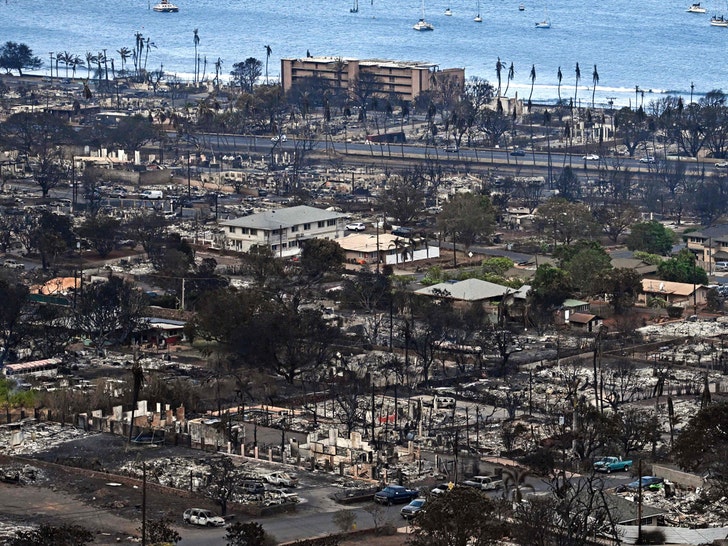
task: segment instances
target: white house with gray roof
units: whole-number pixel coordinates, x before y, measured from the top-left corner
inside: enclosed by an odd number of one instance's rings
[[[246,253],[253,245],[262,245],[269,246],[276,256],[287,257],[298,255],[304,241],[316,238],[333,240],[344,235],[345,215],[308,206],[297,206],[263,212],[219,223],[225,234],[225,248]]]

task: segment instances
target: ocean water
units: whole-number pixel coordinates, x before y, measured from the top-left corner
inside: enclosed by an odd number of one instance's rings
[[[474,23],[478,0],[426,0],[425,18],[435,26],[434,32],[417,32],[411,29],[422,13],[420,0],[359,0],[359,13],[351,14],[352,0],[176,0],[179,13],[158,13],[149,9],[155,0],[118,0],[103,5],[83,0],[64,0],[42,3],[25,0],[0,0],[1,39],[26,42],[45,63],[42,73],[48,74],[49,52],[67,51],[81,56],[107,49],[107,55],[116,57],[115,68],[122,67],[117,51],[122,47],[133,49],[137,31],[157,45],[149,52],[148,69],[163,67],[164,71],[188,78],[194,69],[194,29],[198,29],[200,56],[207,58],[207,77],[214,77],[214,63],[221,58],[223,74],[229,74],[232,64],[254,56],[265,64],[267,44],[272,49],[268,69],[271,78],[278,78],[281,58],[317,55],[405,60],[435,63],[442,67],[465,67],[466,76],[480,76],[496,84],[496,59],[515,67],[515,77],[509,87],[509,95],[529,96],[531,66],[537,70],[533,96],[538,100],[554,100],[558,95],[557,68],[563,70],[561,97],[574,97],[576,62],[582,69],[577,98],[583,106],[591,104],[594,64],[599,75],[594,101],[604,106],[612,96],[616,104],[647,103],[667,92],[689,95],[692,82],[696,98],[713,89],[728,89],[726,56],[728,29],[709,26],[710,15],[728,13],[725,1],[702,2],[709,12],[702,15],[685,12],[692,0],[561,0],[480,0],[481,23]],[[548,16],[551,29],[535,29],[535,22]],[[443,15],[447,6],[454,12],[451,17]],[[635,85],[646,93],[635,97]],[[505,89],[507,67],[501,75]],[[87,69],[81,68],[76,75],[84,75]],[[521,1],[527,9],[518,11]]]

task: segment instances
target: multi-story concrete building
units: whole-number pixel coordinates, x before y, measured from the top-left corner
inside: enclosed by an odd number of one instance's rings
[[[303,241],[314,238],[335,239],[344,234],[345,214],[323,210],[307,206],[296,206],[263,212],[219,223],[225,231],[225,248],[246,253],[253,245],[262,245],[269,246],[275,255],[282,257],[299,255]]]
[[[368,81],[373,87],[373,94],[382,97],[396,96],[404,100],[413,100],[421,93],[431,89],[437,85],[438,80],[451,78],[463,85],[465,78],[464,69],[458,68],[440,69],[437,64],[373,59],[364,60],[336,57],[306,57],[294,59],[281,59],[281,79],[284,92],[289,91],[294,83],[303,79],[315,77],[326,81],[332,89],[343,89],[351,95],[354,83],[364,75],[368,74]]]

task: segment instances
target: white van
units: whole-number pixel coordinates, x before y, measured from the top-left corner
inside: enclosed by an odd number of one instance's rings
[[[164,196],[162,191],[158,190],[146,190],[140,194],[140,198],[143,199],[156,200],[163,199]]]

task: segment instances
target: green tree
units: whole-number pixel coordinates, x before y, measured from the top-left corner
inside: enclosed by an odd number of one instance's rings
[[[241,487],[246,478],[246,474],[242,468],[237,466],[229,457],[222,456],[211,461],[210,466],[210,471],[207,476],[207,481],[203,488],[203,493],[214,502],[220,506],[222,517],[227,516],[227,508],[237,489]],[[247,544],[244,541],[239,544]]]
[[[33,54],[32,50],[25,44],[11,41],[7,41],[4,45],[0,47],[0,69],[4,69],[9,73],[17,69],[19,76],[23,76],[23,70],[34,70],[39,69],[42,65],[41,59]]]
[[[563,267],[569,274],[575,288],[585,294],[591,294],[595,292],[597,281],[604,272],[611,269],[611,259],[602,248],[599,250],[591,248],[587,248],[580,251],[573,256]]]
[[[675,235],[673,231],[656,221],[649,221],[635,224],[631,226],[630,233],[627,237],[625,242],[629,250],[635,250],[647,252],[652,254],[667,255],[670,251],[675,241]]]
[[[494,275],[502,278],[514,265],[514,263],[511,259],[502,257],[495,257],[483,260],[481,267],[483,273],[490,275]]]
[[[556,180],[555,187],[560,197],[570,202],[575,202],[582,198],[582,186],[576,174],[572,168],[567,165],[561,172]]]
[[[107,215],[95,215],[86,217],[81,225],[78,229],[78,235],[88,241],[97,252],[100,258],[106,258],[115,247],[119,231],[120,221],[114,217]]]
[[[709,280],[707,274],[703,268],[697,267],[695,255],[687,249],[683,249],[673,257],[660,263],[657,272],[661,279],[668,281],[699,284],[708,284]]]
[[[125,342],[131,333],[140,329],[145,323],[144,315],[147,306],[144,296],[139,289],[119,277],[112,276],[108,280],[85,284],[77,296],[74,322],[77,329],[88,337],[96,349],[101,349],[111,340],[121,343]]]
[[[466,250],[478,240],[492,232],[495,222],[495,212],[488,196],[466,193],[458,193],[443,205],[443,211],[438,215],[437,222],[441,229],[452,236],[456,241],[464,246]]]
[[[226,536],[227,546],[273,546],[277,543],[275,539],[263,529],[262,525],[256,522],[249,522],[245,523],[239,522],[235,522],[227,528]]]
[[[119,120],[117,127],[112,130],[109,136],[111,143],[128,152],[132,152],[140,150],[145,144],[159,140],[162,136],[160,132],[154,125],[148,116],[138,115],[123,117]]]
[[[302,250],[300,261],[302,272],[306,277],[312,280],[320,280],[326,275],[342,271],[345,257],[345,253],[339,244],[332,240],[315,238],[306,240]]]
[[[444,495],[429,498],[425,509],[413,521],[414,529],[409,542],[413,546],[485,546],[497,544],[506,533],[506,526],[499,518],[495,502],[484,493],[473,488],[457,486]]]
[[[10,116],[4,123],[0,124],[0,144],[9,149],[15,149],[25,156],[26,167],[33,173],[35,182],[40,187],[43,197],[47,197],[49,190],[57,187],[60,182],[67,177],[67,170],[63,164],[63,145],[73,143],[75,134],[68,124],[61,117],[48,112],[20,112]]]
[[[549,199],[538,208],[535,217],[536,223],[542,231],[551,235],[555,243],[560,243],[568,244],[578,237],[582,238],[593,234],[597,229],[591,212],[586,205],[579,203],[571,203],[561,197]]]
[[[378,203],[379,209],[388,217],[392,217],[397,224],[408,225],[415,221],[421,214],[423,209],[426,190],[426,183],[424,172],[419,169],[402,172],[399,176],[394,176],[388,181],[386,191],[380,192]]]
[[[232,77],[234,83],[240,87],[242,91],[249,93],[253,93],[254,85],[260,77],[262,73],[262,62],[254,57],[248,57],[245,61],[236,63],[233,64],[233,69],[230,74]]]
[[[171,527],[173,523],[171,519],[162,518],[155,520],[147,520],[145,524],[146,538],[146,544],[163,546],[164,545],[175,544],[180,541],[182,537],[176,530]],[[137,529],[141,532],[141,528]]]
[[[535,304],[545,308],[553,308],[562,304],[564,300],[571,296],[573,292],[573,286],[568,273],[562,269],[547,264],[538,267],[532,285],[532,293]]]
[[[641,276],[638,272],[632,269],[624,268],[617,268],[602,271],[599,277],[595,282],[596,291],[607,294],[610,304],[617,315],[621,314],[633,307],[639,295],[642,291]]]
[[[21,283],[8,279],[0,277],[0,319],[0,368],[7,358],[8,352],[12,350],[22,341],[25,331],[23,318],[29,303],[29,289]]]

